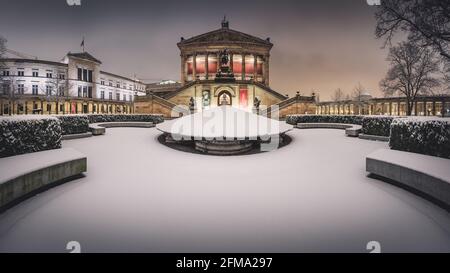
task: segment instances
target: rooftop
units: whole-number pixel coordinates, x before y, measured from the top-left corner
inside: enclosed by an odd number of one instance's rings
[[[235,30],[230,29],[228,21],[222,21],[222,27],[219,29],[199,35],[192,37],[188,39],[181,38],[181,41],[177,44],[179,48],[187,45],[196,44],[201,44],[208,43],[206,44],[223,43],[240,43],[258,45],[268,47],[270,48],[274,45],[270,42],[270,38],[264,39],[254,36]]]

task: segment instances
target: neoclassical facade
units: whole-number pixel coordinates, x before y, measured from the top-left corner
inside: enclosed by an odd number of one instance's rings
[[[265,39],[261,39],[229,28],[229,23],[223,20],[221,28],[210,32],[187,39],[181,38],[181,41],[177,44],[180,50],[181,62],[181,83],[192,82],[198,80],[214,80],[219,67],[219,56],[222,51],[226,49],[229,54],[229,65],[237,81],[254,81],[269,86],[269,67],[270,51],[273,46],[269,38]]]
[[[5,65],[0,71],[0,115],[19,114],[65,114],[88,113],[130,113],[134,111],[133,104],[135,95],[145,95],[145,84],[137,80],[114,74],[101,70],[101,61],[97,59],[87,52],[75,53],[69,53],[59,62],[34,59],[16,58],[7,58],[0,60]]]
[[[382,115],[403,116],[407,116],[407,103],[405,97],[397,97],[375,98],[370,97],[359,100],[348,100],[336,102],[321,102],[317,104],[317,114],[332,115]],[[412,103],[411,115],[416,116],[450,116],[450,95],[425,96],[418,96]]]
[[[177,115],[178,108],[184,108],[194,112],[222,105],[228,105],[249,111],[255,111],[255,105],[263,109],[288,101],[294,103],[302,103],[296,107],[299,113],[315,112],[314,98],[297,97],[301,100],[293,100],[270,88],[269,74],[270,70],[270,52],[273,46],[269,38],[263,39],[231,29],[227,20],[223,20],[220,28],[188,39],[182,38],[177,45],[180,51],[180,60],[181,66],[180,83],[167,86],[148,85],[148,96],[136,98],[135,111],[140,113],[161,112],[166,116]]]

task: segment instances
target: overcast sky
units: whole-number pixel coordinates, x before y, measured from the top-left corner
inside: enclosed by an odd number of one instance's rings
[[[8,48],[27,53],[47,60],[59,60],[69,51],[76,52],[81,50],[80,45],[83,35],[86,39],[86,50],[103,62],[102,70],[127,76],[135,75],[148,82],[170,79],[179,80],[180,76],[179,51],[176,45],[182,36],[186,38],[219,28],[222,17],[226,14],[230,22],[230,28],[263,38],[270,37],[274,45],[271,56],[270,79],[271,87],[281,93],[293,95],[298,90],[307,95],[314,89],[319,93],[322,100],[329,99],[333,91],[339,87],[349,94],[359,81],[374,95],[381,96],[378,83],[387,71],[388,65],[386,61],[387,49],[381,49],[382,41],[375,39],[374,7],[367,5],[366,0],[314,0],[304,1],[274,0],[270,1],[254,0],[166,0],[162,1],[136,0],[82,0],[82,7],[69,7],[65,0],[0,0],[0,34],[8,39]]]

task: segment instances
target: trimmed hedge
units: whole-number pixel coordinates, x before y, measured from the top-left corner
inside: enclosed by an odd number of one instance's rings
[[[152,122],[156,124],[159,123],[163,122],[164,120],[162,115],[148,114],[90,114],[86,116],[89,118],[89,123],[108,122]]]
[[[361,125],[362,123],[363,116],[349,115],[288,115],[286,121],[289,124],[295,125],[298,123],[335,123],[356,124]]]
[[[84,133],[88,132],[89,128],[89,120],[87,116],[85,115],[59,115],[54,117],[58,118],[61,122],[62,132],[63,135],[77,134]]]
[[[396,119],[392,122],[389,146],[393,149],[398,150],[436,156],[450,159],[450,118],[434,119],[424,119],[404,118],[402,119]]]
[[[365,116],[362,121],[362,132],[363,134],[380,136],[384,136],[388,137],[390,134],[390,128],[392,121],[397,117],[387,116]]]
[[[36,152],[46,150],[61,148],[61,137],[62,133],[60,120],[54,117],[30,116],[16,116],[14,117],[4,117],[0,118],[0,157],[5,157],[28,153]]]

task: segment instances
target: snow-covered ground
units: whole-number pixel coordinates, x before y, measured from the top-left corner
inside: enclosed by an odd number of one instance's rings
[[[159,133],[156,129],[118,128],[108,130],[106,135],[63,142],[63,147],[72,147],[88,155],[88,176],[52,189],[26,201],[0,215],[0,251],[43,251],[66,252],[65,248],[67,241],[79,241],[83,252],[105,251],[110,252],[134,251],[157,252],[330,252],[367,252],[366,245],[368,241],[379,241],[383,252],[402,251],[450,251],[450,214],[438,207],[408,192],[380,181],[366,177],[364,156],[375,150],[388,147],[386,143],[346,137],[343,131],[326,129],[294,130],[288,133],[293,139],[291,144],[277,151],[243,156],[220,157],[180,152],[161,145],[156,139]]]

